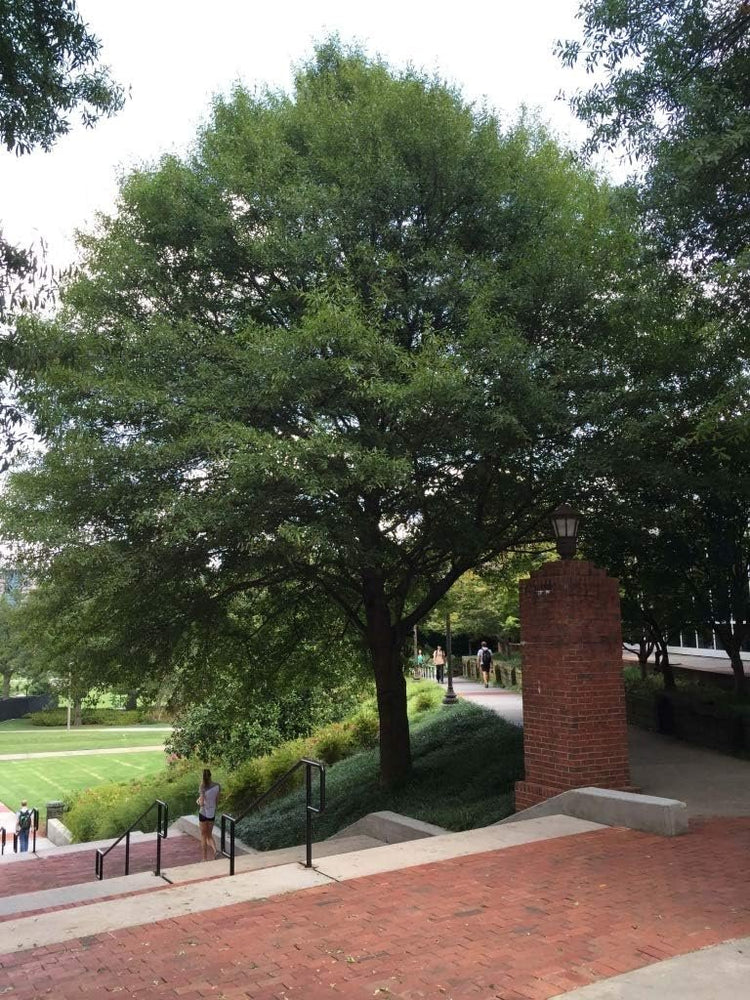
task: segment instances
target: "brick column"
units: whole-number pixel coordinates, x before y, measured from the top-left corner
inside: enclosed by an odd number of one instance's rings
[[[520,810],[568,789],[585,786],[621,789],[630,789],[625,704],[622,670],[621,620],[618,582],[587,561],[563,560],[546,564],[521,583],[520,605],[522,648],[525,780],[516,784],[516,810]]]

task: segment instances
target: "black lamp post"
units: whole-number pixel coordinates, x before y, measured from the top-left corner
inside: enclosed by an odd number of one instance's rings
[[[457,702],[457,697],[454,691],[453,686],[452,653],[452,641],[450,613],[446,613],[446,648],[447,670],[447,689],[442,704],[449,707]]]
[[[551,519],[558,553],[563,560],[574,558],[576,549],[578,530],[581,519],[581,515],[570,506],[566,504],[562,504],[552,513]]]

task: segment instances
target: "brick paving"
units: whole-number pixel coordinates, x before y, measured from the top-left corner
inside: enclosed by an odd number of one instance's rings
[[[32,1000],[48,995],[65,1000],[97,995],[136,998],[247,1000],[319,1000],[336,997],[423,1000],[544,1000],[570,989],[729,939],[750,935],[750,818],[704,822],[682,837],[667,839],[623,829],[608,829],[354,880],[0,957],[0,983],[12,1000]]]
[[[15,860],[4,865],[0,859],[0,897],[94,881],[94,849],[55,855],[40,854],[27,860]],[[201,852],[200,843],[197,839],[183,835],[170,835],[162,844],[162,867],[181,865],[200,861]],[[155,863],[155,841],[131,844],[130,857],[130,871],[134,873],[153,870]],[[105,859],[104,866],[105,879],[124,875],[125,845],[116,847]]]

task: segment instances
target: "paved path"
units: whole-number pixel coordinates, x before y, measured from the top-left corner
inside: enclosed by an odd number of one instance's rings
[[[220,998],[224,1000],[366,1000],[542,1000],[708,946],[750,935],[750,876],[746,862],[750,838],[750,819],[706,822],[685,836],[671,839],[620,829],[606,829],[544,843],[534,843],[347,881],[110,932],[0,957],[0,980],[12,1000],[37,1000],[45,995],[66,1000],[115,992],[123,998]],[[718,991],[700,1000],[733,995]]]
[[[629,752],[632,781],[646,794],[674,798],[687,803],[689,818],[720,816],[750,816],[750,761],[733,757],[634,727],[629,727]]]
[[[629,752],[632,781],[643,793],[686,801],[689,818],[724,816],[750,816],[750,761],[725,755],[635,727],[629,727]],[[458,697],[494,711],[515,725],[523,725],[522,696],[499,688],[485,689],[482,684],[460,677],[453,681]]]
[[[0,761],[14,761],[40,758],[80,756],[87,755],[117,755],[150,751],[164,751],[164,744],[150,746],[95,749],[45,751],[32,753],[0,754]]]
[[[453,684],[455,692],[459,698],[493,710],[514,725],[523,726],[522,695],[497,687],[492,686],[486,689],[483,684],[463,677],[453,678]],[[446,683],[443,687],[448,688]]]
[[[716,673],[726,675],[732,675],[733,671],[728,656],[724,653],[716,651],[710,656],[704,656],[676,653],[670,655],[671,666],[699,672]],[[636,654],[624,651],[623,662],[628,665],[637,665],[638,659]],[[750,656],[742,655],[746,675],[750,676]],[[653,661],[649,661],[649,667],[653,667]]]

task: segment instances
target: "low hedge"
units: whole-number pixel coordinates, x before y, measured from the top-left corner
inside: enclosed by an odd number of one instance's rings
[[[83,725],[114,726],[128,726],[142,724],[154,721],[150,711],[141,709],[131,710],[99,708],[84,708],[81,712],[81,721]],[[67,725],[67,708],[57,708],[30,713],[25,716],[34,726],[49,727],[58,727]]]
[[[639,727],[732,755],[750,756],[750,701],[738,700],[733,694],[692,684],[688,684],[669,690],[657,686],[658,682],[650,677],[644,681],[636,680],[626,675],[626,705],[628,722]]]

